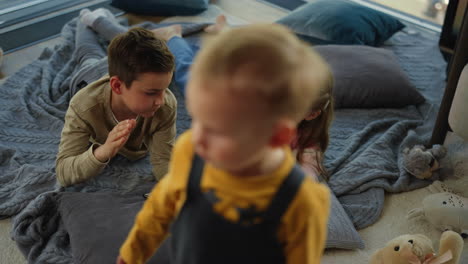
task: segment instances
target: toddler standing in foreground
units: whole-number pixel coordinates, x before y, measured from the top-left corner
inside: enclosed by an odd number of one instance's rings
[[[187,107],[193,118],[192,129],[180,136],[173,150],[168,174],[156,185],[136,219],[135,224],[120,251],[117,263],[145,263],[158,248],[169,232],[171,263],[319,263],[324,248],[329,210],[329,190],[323,185],[304,175],[297,165],[289,146],[295,135],[297,123],[306,115],[315,100],[319,100],[321,87],[330,83],[330,73],[328,67],[319,56],[287,29],[279,25],[252,25],[222,32],[206,42],[195,59],[187,86]]]

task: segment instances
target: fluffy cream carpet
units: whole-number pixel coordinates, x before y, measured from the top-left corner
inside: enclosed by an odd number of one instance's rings
[[[7,219],[3,220],[0,220],[0,263],[5,264],[19,264],[26,263],[25,259],[16,246],[16,244],[10,238],[11,223],[11,219]]]

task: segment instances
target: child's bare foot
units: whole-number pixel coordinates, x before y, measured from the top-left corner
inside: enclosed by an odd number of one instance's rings
[[[172,38],[177,36],[178,37],[182,37],[182,29],[181,25],[176,24],[178,25],[173,25],[165,27],[154,29],[151,30],[155,36],[166,41],[168,41]]]
[[[216,21],[214,25],[211,25],[205,28],[204,30],[205,32],[214,34],[218,33],[222,31],[226,28],[227,22],[225,15],[220,15],[216,17]]]

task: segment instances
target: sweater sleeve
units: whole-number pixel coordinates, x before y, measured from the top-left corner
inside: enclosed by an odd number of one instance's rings
[[[164,177],[155,187],[148,198],[143,207],[137,216],[134,224],[126,240],[120,250],[120,254],[127,264],[140,263],[145,263],[151,257],[167,235],[168,229],[175,213],[176,195],[175,195],[169,191],[169,177]]]
[[[91,133],[87,125],[76,113],[72,107],[68,108],[65,118],[65,123],[62,131],[60,144],[56,162],[56,173],[57,179],[62,186],[66,186],[85,181],[95,176],[100,173],[107,163],[102,163],[95,158],[93,151],[98,145],[95,144],[90,146],[89,139]]]
[[[321,184],[313,182],[310,178],[307,178],[301,187],[300,192],[293,201],[285,215],[283,227],[280,231],[280,239],[283,237],[286,243],[285,250],[286,258],[288,264],[297,264],[301,263],[308,264],[319,264],[325,247],[325,243],[327,235],[327,226],[330,207],[330,196],[328,188]]]
[[[190,136],[186,133],[180,137],[174,149],[170,165],[169,173],[160,181],[158,182],[140,211],[137,216],[134,224],[126,240],[120,250],[120,255],[126,263],[130,264],[137,263],[145,263],[155,252],[167,235],[170,224],[179,211],[186,199],[186,191],[188,179],[188,174],[193,156],[193,149],[190,144]]]

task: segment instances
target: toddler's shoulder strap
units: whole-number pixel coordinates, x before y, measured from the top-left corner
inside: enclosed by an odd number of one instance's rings
[[[201,179],[202,177],[204,166],[204,160],[199,156],[195,153],[192,161],[192,165],[189,176],[188,184],[187,186],[188,196],[192,196],[201,193],[200,184]]]
[[[278,224],[282,216],[287,209],[294,198],[302,183],[305,177],[304,172],[300,169],[299,165],[296,164],[280,186],[276,194],[272,199],[270,204],[265,213],[265,219],[274,219]]]

